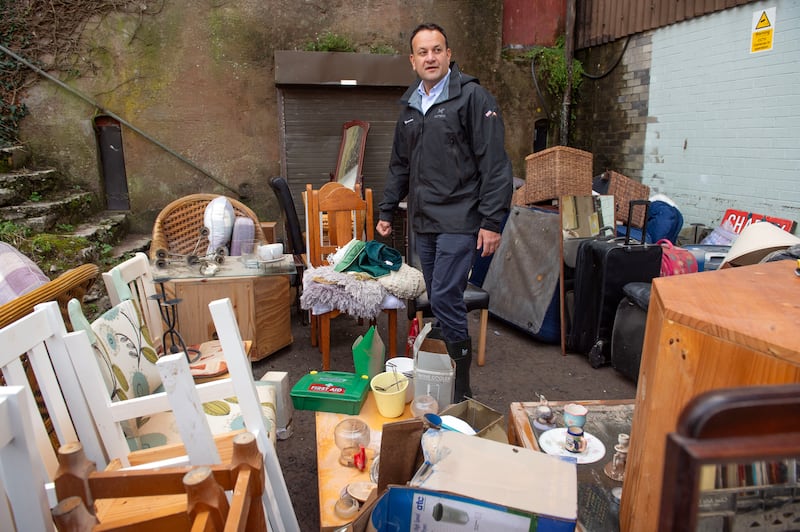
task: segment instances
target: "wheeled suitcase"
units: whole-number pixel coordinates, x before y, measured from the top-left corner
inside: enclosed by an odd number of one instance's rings
[[[573,318],[567,339],[568,351],[588,355],[592,366],[596,368],[610,362],[610,344],[616,310],[623,296],[623,285],[632,282],[649,282],[660,274],[662,251],[661,246],[631,241],[629,229],[624,239],[602,240],[589,240],[581,243],[576,261]],[[645,200],[632,200],[630,204],[629,220],[633,218],[633,208],[640,207],[645,209],[644,226],[641,233],[645,235],[649,202]]]
[[[612,367],[629,379],[636,383],[638,379],[644,339],[647,313],[651,288],[651,283],[634,282],[626,284],[623,288],[624,296],[617,308],[614,321],[611,342],[611,363]]]

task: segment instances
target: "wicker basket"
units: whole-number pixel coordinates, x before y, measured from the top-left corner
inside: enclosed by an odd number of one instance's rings
[[[614,196],[615,208],[615,218],[624,224],[628,224],[629,206],[630,201],[635,200],[645,200],[649,198],[650,194],[650,188],[639,182],[629,178],[622,174],[612,171],[606,171],[603,176],[604,179],[609,181],[608,194]],[[642,227],[644,224],[644,209],[635,209],[631,225],[635,227]]]
[[[526,200],[528,204],[555,199],[567,195],[592,195],[592,154],[578,149],[561,146],[557,146],[526,156]]]

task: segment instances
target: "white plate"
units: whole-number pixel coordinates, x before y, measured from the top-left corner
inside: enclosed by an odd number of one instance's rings
[[[538,440],[540,448],[545,452],[552,455],[577,458],[577,464],[587,464],[596,462],[600,460],[605,456],[606,450],[604,444],[596,437],[584,431],[584,437],[587,441],[587,448],[584,452],[578,453],[572,453],[564,448],[567,428],[561,428],[555,428],[542,433]]]
[[[374,482],[358,481],[347,485],[346,490],[349,495],[361,502],[365,502],[371,493],[377,486]]]

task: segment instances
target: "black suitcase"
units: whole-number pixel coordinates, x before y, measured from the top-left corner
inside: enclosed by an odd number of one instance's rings
[[[624,239],[600,240],[587,240],[580,245],[576,261],[573,317],[567,340],[567,350],[589,356],[591,365],[596,368],[610,362],[610,345],[615,314],[623,295],[623,285],[632,282],[649,282],[660,275],[662,249],[660,245],[639,243],[630,239],[630,223]],[[633,208],[640,207],[645,209],[642,235],[646,234],[649,200],[635,200],[630,202],[629,220],[633,219]]]
[[[638,381],[644,338],[651,283],[634,282],[626,284],[623,289],[624,295],[617,308],[614,321],[611,343],[611,363],[612,367],[635,383]]]

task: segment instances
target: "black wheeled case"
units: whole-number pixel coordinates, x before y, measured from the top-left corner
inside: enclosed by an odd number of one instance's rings
[[[631,240],[629,224],[625,239],[601,240],[589,240],[581,243],[576,261],[573,318],[567,339],[567,349],[573,352],[588,355],[592,366],[596,368],[610,362],[610,346],[615,315],[619,304],[623,297],[623,287],[630,282],[649,282],[660,274],[662,250],[660,245],[641,243]],[[642,235],[646,234],[646,228],[649,205],[647,200],[630,201],[629,220],[633,219],[633,211],[637,206],[645,209]]]
[[[635,383],[638,381],[644,338],[651,283],[634,282],[626,284],[623,289],[624,295],[617,308],[614,321],[611,342],[611,363],[612,367]]]

